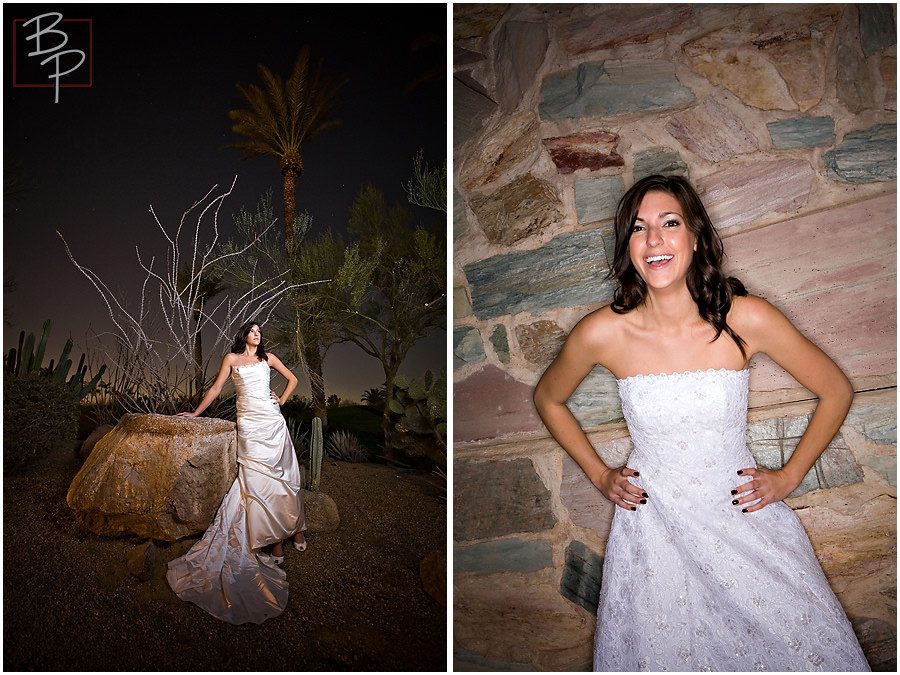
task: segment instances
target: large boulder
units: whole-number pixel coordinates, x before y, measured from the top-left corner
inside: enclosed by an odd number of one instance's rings
[[[79,458],[82,460],[86,460],[98,442],[108,433],[113,430],[114,426],[109,424],[103,424],[94,429],[94,430],[81,445],[79,451]]]
[[[70,486],[66,501],[75,512],[77,521],[96,534],[111,536],[132,534],[153,539],[171,541],[204,531],[211,522],[223,497],[237,474],[237,441],[236,426],[233,422],[212,418],[191,418],[153,414],[142,415],[128,414],[98,442]]]
[[[330,532],[339,528],[340,518],[337,506],[333,499],[323,492],[303,490],[302,493],[304,501],[305,513],[308,532]]]

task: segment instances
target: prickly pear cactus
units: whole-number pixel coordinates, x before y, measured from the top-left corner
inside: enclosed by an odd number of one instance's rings
[[[443,371],[436,377],[429,369],[425,374],[423,379],[411,379],[399,374],[394,381],[394,396],[390,403],[390,410],[400,416],[396,425],[404,430],[423,435],[432,435],[442,448],[446,447],[447,420],[446,399],[446,377]]]

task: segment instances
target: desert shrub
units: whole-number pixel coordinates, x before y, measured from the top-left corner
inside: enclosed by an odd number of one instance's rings
[[[287,418],[295,418],[308,421],[313,416],[314,410],[312,401],[306,397],[302,396],[294,395],[286,402],[281,407],[282,414]]]
[[[331,457],[348,462],[364,462],[368,460],[368,451],[351,432],[344,430],[340,430],[330,434],[326,446],[326,454]]]
[[[58,442],[74,438],[77,430],[80,408],[70,387],[64,383],[37,373],[29,373],[18,377],[5,372],[3,380],[3,427],[4,465],[17,464],[41,451],[49,450]]]

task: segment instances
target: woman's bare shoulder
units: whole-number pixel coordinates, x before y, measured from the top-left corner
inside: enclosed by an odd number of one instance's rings
[[[573,337],[587,347],[607,347],[618,339],[622,334],[626,315],[618,314],[613,311],[609,305],[585,315],[575,326],[570,334],[570,339]]]
[[[752,331],[763,329],[772,318],[780,314],[776,308],[763,298],[748,294],[748,295],[735,297],[732,301],[732,306],[728,316],[728,322],[736,332],[740,334],[741,330]]]

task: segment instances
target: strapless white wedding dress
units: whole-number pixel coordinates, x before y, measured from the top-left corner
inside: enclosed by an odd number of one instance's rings
[[[648,492],[648,502],[633,512],[616,507],[606,550],[594,650],[594,671],[869,671],[869,667],[845,613],[830,588],[798,517],[781,501],[751,513],[742,513],[730,492],[748,479],[736,471],[757,465],[746,445],[748,371],[711,370],[671,375],[638,376],[618,381],[622,407],[634,446],[627,465],[641,474],[632,481]]]
[[[270,368],[266,361],[233,367],[231,376],[237,391],[238,475],[223,500],[213,521],[201,539],[183,556],[168,563],[168,583],[179,597],[196,604],[214,616],[233,624],[260,623],[281,613],[287,602],[289,585],[284,571],[276,565],[271,557],[258,551],[264,546],[285,540],[306,529],[305,513],[300,483],[299,466],[286,424],[278,405],[270,396]]]

